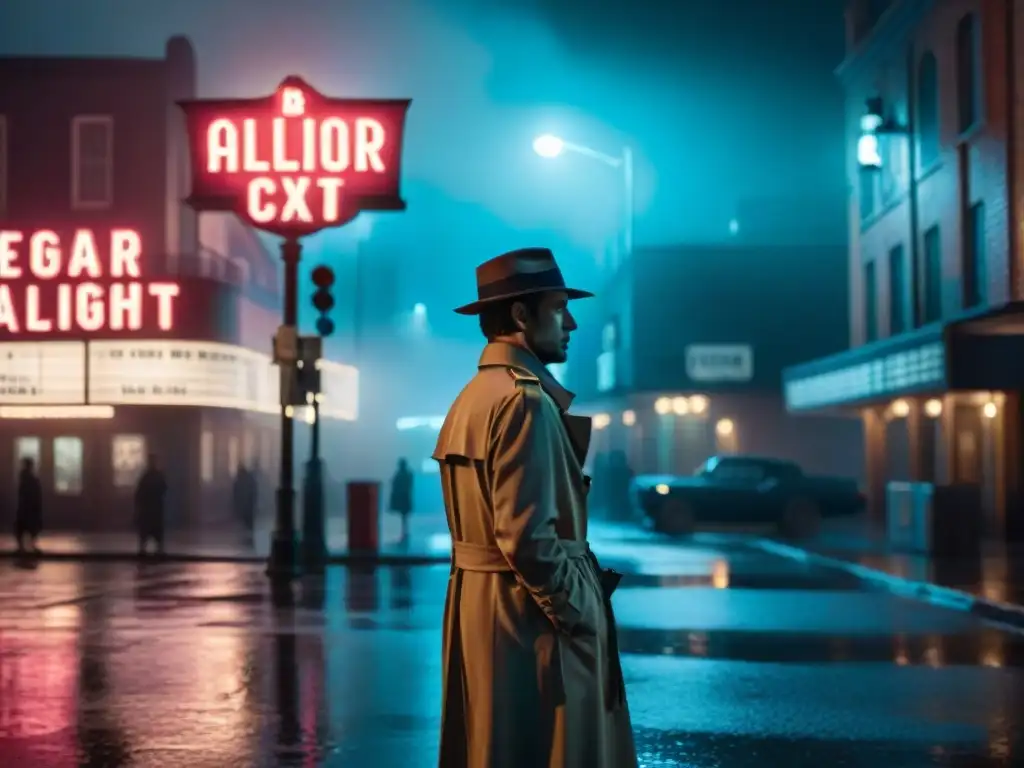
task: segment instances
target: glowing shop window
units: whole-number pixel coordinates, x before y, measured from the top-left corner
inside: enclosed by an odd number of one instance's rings
[[[28,458],[33,460],[37,473],[39,468],[41,452],[41,438],[33,436],[20,437],[15,439],[14,464],[15,478],[20,471],[22,460]]]
[[[255,434],[250,429],[245,432],[243,447],[243,459],[247,467],[251,468],[255,462],[257,457],[256,438]]]
[[[201,437],[200,455],[201,471],[201,478],[203,482],[212,482],[214,478],[214,436],[212,432],[208,431],[203,431]]]
[[[141,435],[114,435],[112,443],[112,458],[113,480],[115,487],[123,488],[135,486],[145,466],[146,460],[146,438]]]
[[[53,440],[54,466],[54,489],[56,493],[63,495],[77,495],[82,492],[83,468],[83,444],[81,439],[76,437],[58,437]]]
[[[231,476],[233,478],[236,474],[239,461],[239,439],[235,436],[229,437],[228,448],[228,469]]]

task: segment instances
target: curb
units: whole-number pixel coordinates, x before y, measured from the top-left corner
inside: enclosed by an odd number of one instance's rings
[[[43,553],[37,556],[24,556],[12,551],[0,551],[0,560],[30,559],[35,562],[120,562],[155,564],[211,563],[266,564],[266,556],[246,555],[214,555],[169,553],[159,557],[151,555],[142,557],[134,553],[122,552]],[[450,555],[383,553],[348,553],[327,555],[327,565],[375,567],[436,565],[450,563]]]
[[[987,621],[994,622],[1024,631],[1024,607],[979,597],[964,591],[896,576],[880,570],[834,557],[820,554],[798,547],[763,538],[750,541],[751,546],[767,553],[801,562],[844,571],[866,583],[898,596],[916,600],[940,607],[969,613]]]

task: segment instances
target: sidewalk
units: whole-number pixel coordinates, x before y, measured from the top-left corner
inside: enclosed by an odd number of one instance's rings
[[[377,554],[355,553],[348,550],[347,522],[344,516],[331,518],[327,524],[327,546],[331,563],[379,562],[383,564],[406,564],[446,562],[450,559],[450,544],[443,516],[431,515],[413,516],[410,521],[410,536],[407,544],[400,541],[400,523],[396,515],[384,514],[380,522],[380,550]],[[211,530],[187,532],[177,531],[168,532],[165,544],[165,559],[175,561],[261,562],[268,557],[273,530],[273,521],[261,521],[251,542],[241,530],[221,527]],[[45,559],[94,559],[117,560],[137,558],[137,540],[133,533],[85,533],[56,531],[43,533],[39,542]],[[5,538],[0,541],[0,557],[12,557],[17,555],[13,538]]]
[[[939,557],[900,551],[890,546],[882,529],[865,518],[828,522],[813,540],[793,541],[776,538],[757,539],[753,544],[760,549],[790,558],[843,569],[866,581],[895,593],[975,613],[990,619],[1024,628],[1024,547],[987,542],[977,557]]]

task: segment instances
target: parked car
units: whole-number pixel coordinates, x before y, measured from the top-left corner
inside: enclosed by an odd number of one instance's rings
[[[856,514],[864,509],[866,500],[854,479],[807,476],[795,462],[749,456],[731,455],[710,457],[691,477],[667,476],[639,476],[634,482],[637,499],[644,514],[658,531],[674,534],[690,534],[699,525],[772,525],[788,536],[805,537],[816,533],[822,518]]]

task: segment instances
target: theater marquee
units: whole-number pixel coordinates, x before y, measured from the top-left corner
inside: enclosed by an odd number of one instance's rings
[[[11,335],[46,335],[56,333],[93,333],[101,331],[139,331],[145,328],[168,333],[175,325],[180,286],[172,280],[148,280],[143,269],[143,244],[137,231],[120,227],[104,230],[80,228],[63,234],[51,229],[26,230],[0,229],[0,333]]]
[[[0,343],[0,406],[171,406],[228,408],[269,414],[278,412],[280,376],[269,356],[240,346],[204,341],[158,340],[18,342]],[[323,401],[320,410],[323,417],[355,421],[358,413],[358,371],[354,367],[321,360]]]
[[[406,208],[400,193],[400,171],[403,134],[409,100],[338,99],[324,96],[300,78],[289,76],[271,96],[253,99],[197,100],[180,102],[186,116],[192,156],[192,193],[188,202],[199,211],[231,211],[258,229],[289,238],[297,238],[349,222],[362,211],[394,211]]]

